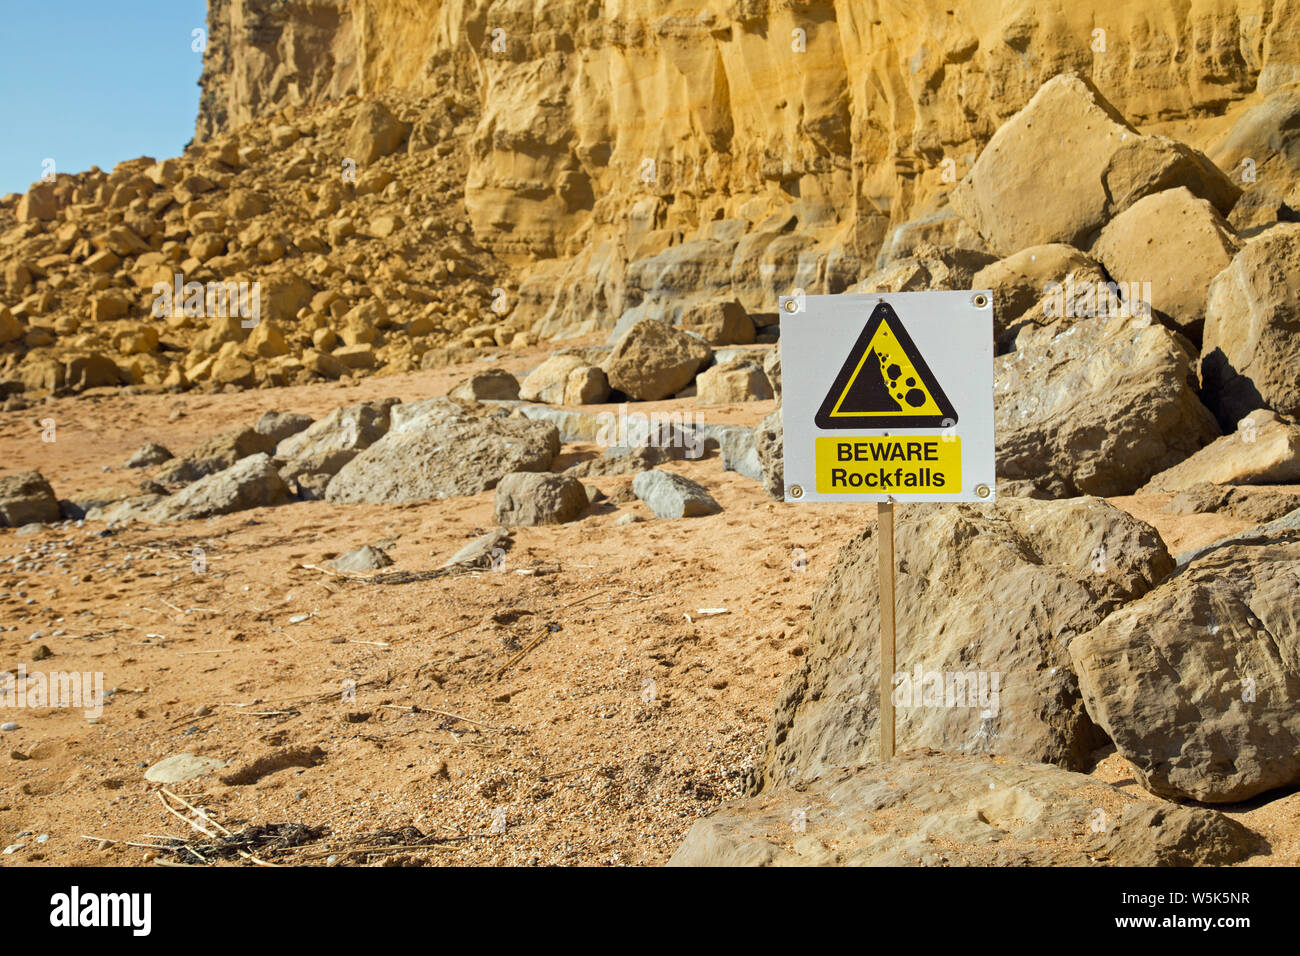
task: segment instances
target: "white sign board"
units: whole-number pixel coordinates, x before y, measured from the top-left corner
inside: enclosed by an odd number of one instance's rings
[[[988,291],[931,291],[906,293],[803,296],[782,300],[780,343],[782,371],[785,497],[787,501],[895,502],[990,501],[995,497],[992,294]]]

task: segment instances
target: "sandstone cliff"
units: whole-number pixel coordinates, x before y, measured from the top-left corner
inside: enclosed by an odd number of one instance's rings
[[[982,144],[1050,77],[1067,70],[1087,75],[1124,115],[1143,128],[1170,123],[1193,145],[1206,149],[1221,117],[1240,103],[1300,79],[1300,4],[1293,0],[1212,0],[1153,6],[1102,0],[962,4],[779,0],[695,3],[354,0],[210,0],[211,35],[197,135],[202,139],[289,104],[390,91],[437,92],[449,76],[481,105],[469,146],[466,203],[479,242],[531,275],[520,294],[545,333],[609,324],[644,295],[628,265],[689,239],[763,233],[747,247],[705,251],[704,259],[746,259],[737,281],[742,299],[765,298],[774,282],[833,292],[873,262],[894,226],[944,207],[950,185],[966,176]]]

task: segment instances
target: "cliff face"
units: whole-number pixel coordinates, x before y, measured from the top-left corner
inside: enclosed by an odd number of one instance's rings
[[[1151,6],[1108,0],[1015,0],[958,4],[936,0],[751,0],[647,3],[642,0],[318,0],[280,4],[258,0],[210,0],[211,31],[198,136],[232,128],[288,103],[401,89],[429,93],[450,74],[482,104],[471,142],[465,200],[478,241],[533,276],[519,291],[550,332],[595,308],[602,317],[645,298],[632,264],[690,240],[770,232],[767,243],[744,253],[758,284],[747,282],[741,299],[764,298],[768,287],[795,280],[824,291],[875,258],[892,227],[940,208],[992,133],[1050,77],[1067,70],[1085,74],[1135,124],[1180,123],[1187,134],[1246,98],[1300,80],[1300,0],[1195,0]],[[778,240],[782,260],[797,262],[787,273],[762,250]],[[573,300],[556,313],[557,293]],[[715,256],[741,255],[735,243]]]
[[[286,105],[335,99],[357,90],[358,80],[356,40],[353,14],[346,0],[208,0],[208,41],[200,83],[202,90],[195,140],[202,142],[219,133],[234,129]]]

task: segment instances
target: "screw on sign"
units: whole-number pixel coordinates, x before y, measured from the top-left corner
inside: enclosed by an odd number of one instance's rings
[[[910,502],[988,502],[996,499],[993,409],[993,302],[991,292],[985,290],[815,296],[801,295],[781,301],[784,457],[787,502],[876,503],[881,617],[880,752],[885,759],[895,754],[894,682],[896,645],[894,531],[895,505]]]

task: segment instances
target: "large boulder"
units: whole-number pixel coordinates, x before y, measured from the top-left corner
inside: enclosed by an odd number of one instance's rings
[[[1003,124],[989,141],[965,179],[952,191],[952,205],[998,254],[1005,256],[1030,246],[1061,242],[1084,248],[1107,221],[1146,195],[1183,185],[1224,213],[1228,212],[1241,191],[1202,154],[1174,140],[1139,134],[1087,79],[1075,74],[1062,74],[1050,79],[1035,93],[1026,106]],[[1044,170],[1051,170],[1051,188],[1044,188]]]
[[[1065,501],[1003,500],[994,505],[904,506],[899,513],[894,545],[896,569],[897,672],[894,677],[898,749],[930,747],[952,753],[995,753],[1077,769],[1086,767],[1091,751],[1103,740],[1084,708],[1065,644],[1073,636],[1098,624],[1108,613],[1150,589],[1175,567],[1154,529],[1099,499],[1082,498]],[[813,603],[807,654],[781,690],[758,775],[763,784],[791,784],[811,779],[835,765],[870,763],[878,759],[879,617],[878,546],[874,524],[847,542]]]
[[[610,390],[606,373],[598,366],[591,365],[576,368],[567,375],[563,396],[563,404],[571,406],[597,404],[603,403],[609,398]]]
[[[767,400],[773,398],[774,393],[763,370],[756,364],[740,357],[723,365],[715,365],[700,373],[696,382],[697,392],[695,397],[699,405],[715,405]]]
[[[998,474],[1021,492],[1060,497],[1081,494],[1108,496],[1131,494],[1154,475],[1196,452],[1219,434],[1214,418],[1201,403],[1193,387],[1192,352],[1180,336],[1157,324],[1142,325],[1123,319],[1094,318],[1077,321],[1062,332],[1060,324],[1021,333],[1015,352],[995,358],[995,410]]]
[[[751,344],[755,339],[755,326],[742,304],[735,300],[724,300],[720,299],[697,303],[684,307],[681,313],[680,323],[683,328],[699,335],[712,345]]]
[[[225,470],[204,477],[174,495],[162,499],[148,514],[151,519],[157,521],[204,518],[259,507],[278,505],[288,500],[288,490],[268,455],[261,453],[244,458]]]
[[[401,406],[398,400],[392,398],[374,402],[363,402],[334,410],[320,420],[280,441],[276,448],[276,459],[283,462],[280,473],[286,482],[297,484],[301,492],[304,488],[321,487],[326,483],[321,476],[332,476],[364,449],[368,448],[385,435],[390,428],[393,408]]]
[[[963,248],[943,248],[922,242],[911,257],[894,260],[880,270],[864,278],[846,290],[853,293],[891,293],[940,289],[950,290],[971,288],[974,275],[995,261],[996,257],[989,253]]]
[[[669,862],[669,866],[1168,866],[1221,865],[1239,861],[1264,848],[1257,834],[1216,810],[1150,802],[1100,782],[1096,778],[1050,766],[982,756],[922,752],[903,755],[883,766],[836,768],[801,790],[776,790],[729,803],[693,825]]]
[[[758,455],[757,444],[757,429],[743,426],[726,426],[715,429],[714,434],[718,441],[722,466],[725,471],[734,471],[762,484],[764,478],[764,470]]]
[[[1266,543],[1281,537],[1292,541],[1295,533],[1300,533],[1300,508],[1283,516],[1259,525],[1241,530],[1179,554],[1176,558],[1179,568],[1184,567],[1206,555],[1225,547],[1233,545]]]
[[[1297,206],[1293,195],[1288,205],[1288,192],[1300,179],[1300,90],[1294,86],[1274,91],[1261,102],[1240,114],[1235,123],[1208,153],[1219,167],[1245,184],[1243,195],[1233,208],[1229,221],[1239,230],[1267,227],[1283,216],[1294,217]]]
[[[632,483],[633,492],[658,518],[667,519],[712,515],[721,512],[722,508],[704,487],[679,474],[656,470],[638,472]]]
[[[1209,202],[1196,196],[1182,186],[1145,197],[1108,222],[1092,251],[1117,283],[1151,285],[1149,305],[1152,311],[1197,342],[1201,339],[1209,284],[1231,261],[1240,248],[1233,230]]]
[[[503,369],[493,367],[476,372],[467,379],[461,382],[451,389],[448,394],[448,398],[466,401],[501,400],[516,400],[520,398],[520,384],[514,375]]]
[[[579,354],[557,353],[546,360],[526,376],[519,386],[518,397],[525,401],[538,401],[550,404],[559,404],[564,401],[566,382],[571,372],[588,366],[588,362]]]
[[[255,431],[265,436],[277,445],[283,440],[304,430],[312,425],[314,421],[311,416],[299,413],[287,412],[281,412],[272,410],[264,413],[259,418],[254,427]]]
[[[775,411],[762,420],[755,430],[755,449],[762,476],[761,480],[765,491],[773,498],[783,500],[785,495],[784,478],[784,459],[782,410],[779,406]]]
[[[210,437],[182,457],[171,459],[155,477],[156,481],[165,484],[186,484],[227,469],[240,460],[256,454],[271,452],[275,446],[272,439],[247,426]]]
[[[145,468],[164,463],[175,456],[164,446],[155,442],[146,442],[125,463],[126,468]]]
[[[61,516],[59,504],[49,483],[39,472],[30,471],[12,474],[0,477],[0,526],[17,527],[30,523],[48,523],[60,520]]]
[[[1281,421],[1275,413],[1261,408],[1242,419],[1235,432],[1221,437],[1181,462],[1155,475],[1148,483],[1145,490],[1158,491],[1179,491],[1206,482],[1223,485],[1250,484],[1282,484],[1300,482],[1300,426]]]
[[[712,358],[712,349],[703,339],[671,327],[664,322],[648,320],[637,323],[616,344],[606,362],[605,368],[610,386],[634,399],[652,401],[668,398],[688,385],[696,375]]]
[[[348,133],[345,146],[347,157],[362,165],[371,163],[396,151],[410,131],[410,125],[400,120],[381,102],[372,100],[362,104]]]
[[[781,397],[782,383],[782,370],[780,345],[778,341],[771,349],[763,360],[763,369],[772,387],[775,397],[779,401]]]
[[[447,413],[419,417],[392,431],[346,464],[329,483],[325,496],[329,501],[351,503],[393,503],[471,495],[494,488],[503,477],[514,472],[547,472],[560,447],[558,431],[553,424],[517,417],[496,417]]]
[[[1280,224],[1245,246],[1210,284],[1200,364],[1208,403],[1226,428],[1256,408],[1267,407],[1289,418],[1300,418],[1300,304],[1300,224]]]
[[[1089,713],[1101,724],[1144,787],[1160,796],[1214,803],[1241,801],[1275,788],[1300,784],[1300,628],[1296,570],[1300,565],[1300,533],[1290,532],[1271,539],[1222,547],[1198,559],[1154,591],[1114,613],[1070,642],[1070,651]]]
[[[69,356],[64,362],[64,385],[75,392],[98,387],[116,386],[122,383],[121,373],[115,362],[107,356],[97,351],[92,353]]]
[[[53,184],[42,182],[31,186],[19,202],[16,211],[16,217],[19,222],[46,221],[56,219],[58,215],[59,202]]]
[[[561,524],[576,520],[588,506],[589,500],[585,487],[574,477],[544,473],[521,472],[507,475],[498,484],[495,491],[494,518],[501,526],[528,526]]]
[[[1074,287],[1084,283],[1101,284],[1107,280],[1100,264],[1089,255],[1061,242],[1028,247],[984,267],[972,277],[971,288],[992,290],[994,300],[994,340],[1005,345],[1026,321],[1039,326],[1054,317],[1045,315],[1044,298],[1050,295],[1053,285]],[[1074,310],[1058,309],[1061,313]]]

